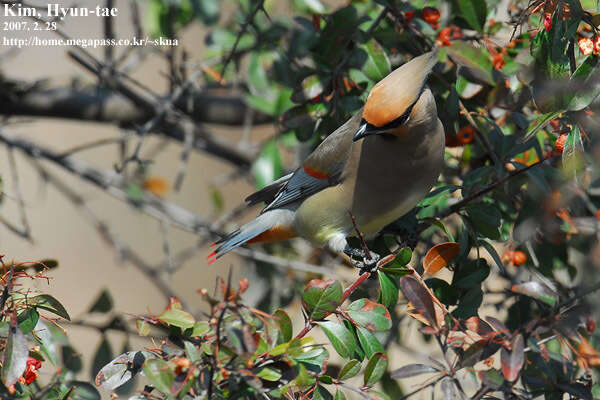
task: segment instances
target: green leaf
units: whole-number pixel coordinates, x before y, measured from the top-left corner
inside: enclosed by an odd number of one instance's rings
[[[490,255],[498,267],[500,271],[504,273],[505,271],[504,265],[500,257],[493,246],[488,242],[485,240],[479,240],[478,243],[484,247]]]
[[[526,142],[534,136],[538,131],[542,129],[552,120],[557,118],[561,113],[560,109],[559,111],[553,111],[537,116],[531,123],[527,131],[524,136],[521,140],[522,143]]]
[[[481,33],[483,32],[483,28],[486,20],[487,12],[487,6],[485,0],[458,0],[458,5],[461,13],[460,16],[474,29]]]
[[[520,294],[528,296],[545,303],[551,306],[555,306],[558,302],[559,298],[557,293],[552,289],[542,283],[535,281],[526,282],[512,286],[511,291]]]
[[[324,373],[329,354],[324,347],[317,347],[307,351],[293,356],[293,359],[297,362],[301,364],[308,370],[315,374],[319,374]]]
[[[466,205],[465,209],[478,234],[494,240],[499,240],[501,237],[500,229],[502,221],[502,217],[499,210],[494,205],[480,203]]]
[[[392,324],[390,315],[387,309],[382,305],[365,298],[353,301],[345,312],[354,321],[372,331],[383,331],[391,329]]]
[[[18,322],[21,329],[24,334],[31,332],[36,326],[39,319],[39,314],[35,308],[29,308],[18,315]]]
[[[142,320],[137,320],[136,323],[136,327],[137,333],[141,336],[146,336],[150,333],[151,329],[151,324],[146,321]]]
[[[127,382],[135,376],[140,370],[145,361],[150,358],[154,358],[154,354],[144,351],[132,351],[120,355],[102,367],[99,371],[95,378],[96,385],[107,391],[111,391],[119,387]]]
[[[18,325],[14,327],[10,328],[2,360],[2,369],[1,373],[2,381],[5,386],[10,386],[16,383],[19,377],[25,372],[27,359],[29,355],[27,339]]]
[[[97,377],[104,366],[111,362],[113,358],[113,352],[110,343],[105,335],[103,334],[101,342],[96,351],[94,355],[91,367],[91,375],[92,379],[97,379]]]
[[[197,12],[198,18],[202,21],[204,25],[211,25],[217,23],[219,19],[220,11],[220,0],[196,0],[192,2]]]
[[[281,372],[280,372],[275,369],[266,367],[261,369],[257,374],[256,372],[256,376],[267,381],[274,382],[278,381],[282,376]]]
[[[317,385],[317,386],[312,395],[311,399],[316,400],[333,400],[333,396],[331,394],[326,388],[321,385]]]
[[[357,336],[360,344],[365,353],[366,357],[369,358],[376,353],[384,352],[385,350],[377,338],[372,332],[365,328],[358,326],[356,329]]]
[[[389,58],[384,49],[375,39],[372,39],[360,47],[363,50],[367,53],[367,58],[363,66],[362,71],[367,77],[376,82],[378,82],[390,73],[391,65]]]
[[[448,53],[454,61],[461,66],[467,68],[470,73],[479,80],[492,85],[495,85],[494,70],[490,54],[483,48],[477,48],[465,42],[454,42],[452,46],[448,49]]]
[[[469,289],[480,284],[482,282],[487,278],[490,273],[490,268],[486,261],[482,258],[475,260],[470,260],[459,268],[454,274],[452,281],[452,286],[461,289]]]
[[[350,358],[354,353],[357,346],[356,340],[352,332],[343,325],[333,321],[325,321],[317,323],[327,336],[335,349],[342,358]]]
[[[400,368],[396,370],[391,373],[391,377],[394,379],[403,379],[421,375],[423,374],[430,373],[439,372],[437,369],[429,365],[421,364],[409,364]]]
[[[456,304],[460,295],[460,292],[445,281],[441,279],[437,278],[430,278],[425,280],[425,284],[429,287],[437,298],[444,304],[448,306]]]
[[[504,379],[501,373],[496,369],[491,369],[487,370],[478,372],[478,376],[482,383],[491,389],[496,390],[500,388],[504,383]]]
[[[303,79],[300,85],[294,92],[291,97],[291,100],[296,103],[301,103],[306,101],[311,100],[320,95],[328,84],[328,80],[323,81],[319,75],[313,74]]]
[[[210,326],[208,322],[204,321],[197,321],[199,322],[195,322],[190,335],[192,337],[202,336],[209,332],[210,330]]]
[[[583,156],[583,146],[580,129],[575,125],[568,134],[564,147],[562,155],[563,171],[570,177],[577,177],[577,173],[584,167]]]
[[[237,33],[221,28],[216,28],[209,34],[208,41],[210,45],[225,52],[229,52],[233,47],[237,39]],[[242,51],[250,49],[255,43],[255,39],[253,35],[246,33],[241,36],[237,46],[237,51]]]
[[[281,176],[283,169],[280,153],[275,140],[270,140],[264,147],[259,157],[254,163],[252,167],[252,171],[255,181],[255,185],[257,189],[261,189],[274,181]]]
[[[568,95],[570,99],[567,106],[568,110],[575,111],[580,110],[588,106],[600,93],[600,78],[598,68],[599,56],[589,55],[584,61],[576,70],[571,77],[571,87],[572,89]]]
[[[387,274],[379,270],[378,274],[380,286],[380,293],[378,299],[379,302],[383,304],[386,308],[391,309],[397,304],[398,300],[398,295],[399,289],[394,278]]]
[[[39,319],[33,332],[34,336],[39,343],[42,351],[46,359],[50,360],[54,365],[58,365],[59,357],[59,346],[68,344],[67,338],[64,332],[59,328],[43,319]]]
[[[80,381],[70,381],[65,383],[71,388],[71,392],[68,398],[71,400],[101,400],[101,396],[97,389],[93,385],[88,382]]]
[[[194,317],[189,313],[179,309],[171,308],[166,310],[161,314],[157,318],[161,321],[169,325],[178,327],[183,329],[187,329],[193,327],[195,323]]]
[[[146,377],[153,386],[161,392],[165,394],[170,394],[170,390],[176,377],[174,371],[170,368],[168,363],[159,359],[148,359],[143,363],[142,369]]]
[[[388,362],[387,357],[382,353],[375,353],[370,359],[365,369],[364,378],[364,385],[369,387],[374,385],[378,381],[382,378],[387,368]]]
[[[310,319],[315,320],[321,319],[329,313],[334,311],[340,303],[343,295],[343,290],[340,282],[333,280],[326,280],[326,281],[315,279],[309,282],[305,288],[302,298],[304,308],[305,308]]]
[[[51,296],[46,294],[35,296],[28,300],[29,305],[49,311],[66,319],[70,321],[69,315],[64,307],[58,300]]]
[[[462,297],[459,302],[458,307],[451,313],[457,318],[467,319],[472,316],[476,316],[479,308],[483,300],[483,293],[480,287],[476,286],[468,290]]]
[[[278,309],[272,314],[279,327],[283,342],[288,342],[292,339],[293,331],[293,327],[291,319],[287,313],[282,309]]]
[[[94,312],[107,313],[111,311],[113,307],[113,302],[112,297],[108,291],[108,290],[104,289],[90,308],[89,313]]]
[[[82,356],[78,353],[76,351],[72,346],[68,345],[62,347],[61,349],[63,365],[69,370],[76,373],[81,371],[83,365]]]
[[[338,388],[337,390],[336,388],[336,392],[334,400],[346,400],[346,397],[342,391]]]
[[[340,371],[338,375],[338,379],[341,380],[346,380],[351,378],[355,376],[360,372],[361,368],[362,365],[360,361],[354,359],[345,364]]]

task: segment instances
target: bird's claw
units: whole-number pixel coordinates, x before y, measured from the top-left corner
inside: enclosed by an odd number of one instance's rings
[[[377,265],[382,256],[372,251],[369,251],[370,258],[363,249],[349,248],[349,247],[343,250],[350,258],[352,265],[360,270],[360,275],[361,275],[367,272],[375,272],[377,269]],[[363,260],[356,260],[356,258],[360,258]]]

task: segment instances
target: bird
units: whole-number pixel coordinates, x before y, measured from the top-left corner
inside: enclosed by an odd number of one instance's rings
[[[426,81],[438,58],[435,50],[414,58],[393,71],[372,87],[364,105],[346,122],[321,142],[299,168],[246,198],[249,207],[262,202],[267,204],[257,217],[214,244],[219,246],[208,257],[209,264],[242,244],[278,242],[299,236],[319,247],[327,247],[335,252],[343,252],[352,257],[361,257],[365,260],[361,268],[371,266],[379,259],[378,254],[349,246],[347,238],[355,234],[355,227],[368,239],[373,237],[387,225],[409,212],[425,197],[437,181],[444,164],[445,135],[441,121],[438,117],[435,99]]]

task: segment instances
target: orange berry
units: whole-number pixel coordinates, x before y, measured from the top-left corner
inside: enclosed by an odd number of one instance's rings
[[[238,283],[240,290],[240,294],[245,292],[249,286],[249,282],[247,278],[241,278]]]
[[[463,145],[469,144],[470,143],[474,140],[475,132],[473,127],[469,125],[460,129],[457,134],[457,138],[459,143]]]
[[[598,209],[595,214],[595,217],[600,220],[600,209]]]
[[[580,50],[580,51],[583,55],[587,56],[593,53],[594,49],[594,43],[591,38],[584,37],[580,37],[578,40],[578,46]]]
[[[433,7],[426,7],[422,9],[422,13],[421,13],[423,20],[433,26],[434,25],[439,21],[441,15],[439,10]]]
[[[439,32],[438,37],[437,43],[441,46],[451,46],[451,39],[460,39],[462,36],[462,32],[460,28],[452,25],[444,28]]]
[[[501,51],[492,55],[492,60],[494,68],[494,69],[499,70],[503,68],[506,63],[504,59],[504,55]]]
[[[158,197],[160,197],[166,194],[168,190],[168,184],[165,179],[158,177],[148,177],[144,182],[144,188],[151,193]]]
[[[191,362],[188,358],[182,357],[178,357],[180,358],[175,358],[173,361],[176,367],[174,372],[178,375],[179,375],[186,372],[190,367],[191,366]]]
[[[514,251],[512,255],[512,261],[515,266],[519,266],[525,263],[527,259],[527,257],[525,253],[521,251]]]
[[[562,154],[568,135],[569,134],[561,134],[557,139],[555,143],[555,149],[558,153]]]

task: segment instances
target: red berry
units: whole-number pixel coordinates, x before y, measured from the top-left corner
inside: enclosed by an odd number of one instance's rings
[[[580,37],[578,40],[578,46],[580,50],[581,53],[586,56],[591,55],[594,50],[594,43],[591,38],[584,37]]]
[[[439,10],[433,7],[424,7],[422,11],[422,16],[423,20],[431,25],[435,25],[439,20],[441,15]]]
[[[525,253],[521,251],[514,251],[512,255],[512,261],[515,266],[519,266],[525,263],[527,259],[527,257]]]
[[[561,134],[557,139],[555,143],[555,150],[561,154],[562,154],[568,135],[569,134]]]
[[[600,53],[600,38],[599,36],[595,36],[593,40],[593,54],[595,55],[599,55]]]
[[[474,128],[472,126],[468,125],[460,129],[457,133],[457,138],[459,142],[463,145],[469,144],[473,141],[475,134]]]
[[[546,13],[545,15],[544,13],[544,26],[546,31],[548,32],[551,30],[552,26],[552,16],[550,13]]]
[[[407,23],[411,22],[411,21],[414,17],[414,11],[407,11],[409,12],[405,12],[404,15],[405,22]]]

